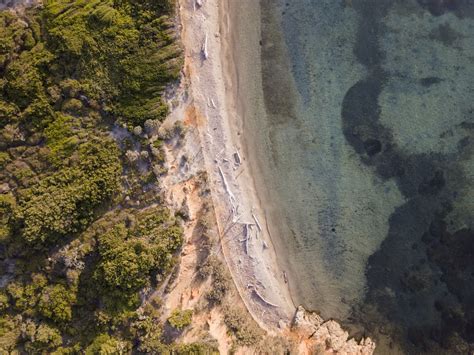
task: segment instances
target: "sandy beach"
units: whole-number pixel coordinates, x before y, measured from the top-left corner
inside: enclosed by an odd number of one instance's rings
[[[182,39],[185,50],[185,71],[188,79],[196,125],[202,142],[205,165],[208,172],[220,235],[223,254],[241,296],[250,312],[263,329],[274,331],[279,325],[289,325],[296,308],[292,301],[283,271],[279,268],[276,255],[268,229],[269,222],[258,198],[256,187],[248,161],[247,150],[241,137],[243,132],[241,119],[235,109],[235,74],[231,49],[226,41],[229,36],[229,16],[223,3],[219,5],[217,1],[205,1],[202,6],[190,1],[181,1],[180,6],[180,13],[182,24]]]

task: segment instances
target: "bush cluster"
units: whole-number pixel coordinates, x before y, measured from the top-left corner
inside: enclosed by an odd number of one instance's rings
[[[181,330],[190,325],[192,321],[192,314],[193,314],[192,310],[183,310],[175,309],[171,314],[169,318],[168,319],[168,323],[174,328],[178,330]]]
[[[154,315],[141,320],[137,312],[145,287],[156,285],[170,271],[182,242],[182,231],[172,215],[164,207],[143,205],[139,208],[125,209],[121,204],[127,171],[120,148],[110,131],[119,124],[131,128],[147,124],[147,129],[157,129],[167,113],[167,106],[162,97],[164,88],[179,77],[182,63],[181,52],[176,40],[172,21],[174,0],[50,0],[39,9],[28,9],[24,13],[0,12],[0,259],[5,267],[0,276],[8,283],[0,289],[0,353],[65,354],[109,354],[137,352],[159,353],[174,346],[161,344],[160,318]],[[145,160],[148,151],[141,155]]]
[[[211,288],[206,295],[207,299],[211,305],[218,304],[222,303],[226,294],[230,290],[231,286],[231,278],[226,268],[218,258],[214,256],[210,256],[202,266],[198,269],[198,275],[203,279],[205,279],[211,275],[212,279]]]
[[[237,344],[245,346],[253,345],[260,341],[263,335],[263,332],[253,320],[247,312],[236,308],[230,305],[225,308],[224,315],[224,322],[229,330],[235,338]]]

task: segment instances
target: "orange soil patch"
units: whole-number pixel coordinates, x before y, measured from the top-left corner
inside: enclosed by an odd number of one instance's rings
[[[185,126],[190,126],[197,127],[204,126],[206,121],[206,118],[197,110],[195,106],[191,104],[186,110],[185,112],[185,116],[183,121]]]

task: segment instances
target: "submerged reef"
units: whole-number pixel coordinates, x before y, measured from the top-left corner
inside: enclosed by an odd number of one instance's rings
[[[473,110],[471,100],[472,92],[459,92],[472,84],[472,58],[465,61],[471,64],[464,66],[464,56],[473,55],[473,36],[455,36],[454,25],[461,27],[465,24],[454,19],[472,20],[474,5],[469,1],[435,1],[419,0],[410,12],[402,13],[400,2],[383,0],[372,1],[353,1],[352,6],[359,13],[360,21],[357,42],[354,47],[354,54],[367,71],[366,77],[353,85],[345,95],[341,112],[345,136],[363,164],[371,168],[376,175],[384,180],[393,179],[406,200],[390,216],[388,234],[378,251],[370,257],[366,268],[367,288],[365,299],[360,306],[354,307],[353,319],[362,323],[371,335],[382,338],[389,333],[386,351],[396,343],[405,353],[467,353],[474,350],[474,247],[472,191],[473,133]],[[433,17],[443,19],[445,23],[435,28],[430,37],[420,30],[417,40],[426,42],[432,53],[423,52],[424,44],[413,46],[415,58],[410,61],[403,49],[395,55],[388,51],[398,51],[395,47],[389,49],[390,40],[396,30],[390,27],[389,19],[391,10],[404,21],[421,24],[420,29]],[[403,107],[412,97],[422,101],[421,119],[426,116],[429,124],[420,129],[420,136],[416,137],[417,112],[412,112],[413,117],[404,117]],[[450,127],[434,139],[430,147],[430,132],[445,122]],[[411,132],[416,142],[409,141],[402,136],[404,122],[415,127]],[[449,117],[438,114],[441,105],[456,105]],[[415,71],[415,67],[423,62],[428,69]],[[450,44],[459,39],[454,49]],[[431,93],[436,100],[428,101]],[[410,47],[410,43],[397,45]],[[411,66],[399,67],[410,62]],[[471,82],[463,85],[462,80]]]

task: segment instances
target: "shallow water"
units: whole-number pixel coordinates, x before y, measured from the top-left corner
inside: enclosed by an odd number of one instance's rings
[[[262,19],[262,73],[266,118],[258,117],[260,128],[265,128],[269,144],[266,154],[272,165],[272,189],[281,201],[287,233],[281,243],[286,252],[295,280],[290,280],[295,301],[345,323],[357,337],[367,333],[378,340],[380,353],[466,353],[474,348],[474,236],[473,232],[474,186],[473,130],[474,124],[474,2],[467,0],[348,0],[344,1],[324,0],[261,1]]]

